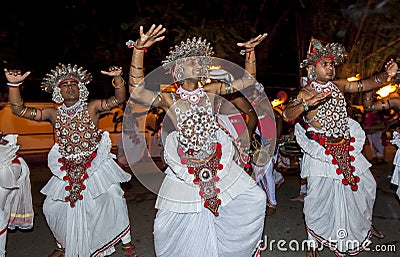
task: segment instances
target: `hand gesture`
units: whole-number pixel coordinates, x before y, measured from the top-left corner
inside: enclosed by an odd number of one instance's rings
[[[104,71],[102,70],[101,72],[102,74],[115,77],[122,76],[122,67],[115,66],[111,66],[109,69],[109,71]]]
[[[5,75],[9,83],[17,84],[18,83],[22,83],[25,79],[31,72],[30,71],[26,72],[22,75],[21,70],[10,70],[4,69]]]
[[[242,43],[238,43],[236,44],[240,47],[244,47],[248,49],[251,48],[253,48],[263,41],[267,36],[269,34],[265,33],[263,34],[261,34],[256,37],[251,39],[246,42]]]
[[[307,105],[310,107],[318,106],[319,105],[323,102],[327,100],[328,97],[331,97],[331,93],[333,92],[322,92],[315,95],[309,99],[307,101]]]
[[[398,71],[398,66],[396,62],[392,59],[390,59],[385,65],[385,70],[388,74],[387,82],[389,82],[393,79],[392,78],[396,76]]]
[[[162,25],[158,25],[157,28],[155,24],[154,23],[146,33],[143,32],[143,26],[140,26],[140,32],[139,30],[140,37],[136,42],[136,47],[139,48],[147,48],[151,46],[156,42],[161,41],[166,37],[164,36],[160,36],[167,30]]]

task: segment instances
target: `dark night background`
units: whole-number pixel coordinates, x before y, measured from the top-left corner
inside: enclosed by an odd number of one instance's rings
[[[236,46],[236,42],[243,42],[261,33],[267,32],[270,36],[256,48],[257,60],[257,78],[267,89],[267,94],[274,96],[276,90],[283,88],[299,88],[299,76],[305,72],[299,69],[299,64],[305,57],[310,38],[314,37],[325,41],[342,43],[349,53],[348,63],[338,70],[338,75],[349,76],[360,73],[363,78],[381,69],[385,60],[390,57],[397,58],[400,47],[400,0],[370,0],[366,1],[332,0],[286,0],[221,1],[215,0],[192,1],[142,0],[123,0],[103,1],[85,0],[23,1],[3,2],[0,13],[0,52],[1,68],[16,68],[33,71],[23,86],[23,95],[26,101],[51,101],[51,96],[39,90],[40,82],[47,72],[59,63],[68,63],[77,64],[89,70],[95,77],[89,88],[91,98],[99,98],[111,94],[113,89],[108,78],[100,73],[100,69],[107,69],[111,65],[118,65],[124,67],[126,80],[132,51],[126,47],[125,42],[130,39],[137,39],[140,25],[144,26],[145,30],[153,24],[161,24],[167,28],[165,40],[149,49],[145,57],[146,73],[160,65],[170,47],[189,37],[195,36],[205,38],[214,46],[215,56],[243,65],[243,56],[239,55],[240,48]],[[7,91],[5,75],[1,71],[0,82],[2,96]]]

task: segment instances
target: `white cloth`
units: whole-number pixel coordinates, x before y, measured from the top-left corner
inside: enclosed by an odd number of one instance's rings
[[[86,189],[82,191],[83,199],[76,202],[74,207],[70,207],[69,202],[64,201],[69,192],[64,189],[68,182],[62,179],[66,172],[59,170],[62,164],[57,161],[61,156],[58,150],[59,145],[55,144],[50,151],[48,157],[48,164],[53,174],[52,178],[48,182],[41,191],[46,197],[43,207],[43,211],[45,215],[47,222],[56,239],[65,249],[65,257],[106,256],[112,254],[115,250],[113,246],[117,243],[125,236],[130,236],[130,224],[126,202],[123,191],[118,183],[129,181],[131,176],[126,172],[114,161],[116,155],[110,154],[111,142],[108,132],[104,132],[97,151],[97,155],[93,160],[90,168],[87,169],[88,177],[85,181]]]
[[[391,183],[398,186],[396,193],[399,198],[400,198],[400,133],[396,131],[394,131],[393,134],[393,138],[390,142],[397,147],[397,150],[394,159],[393,158],[394,169],[391,180]]]
[[[19,148],[17,144],[17,139],[18,135],[14,134],[9,134],[3,137],[8,142],[4,145],[0,145],[0,256],[5,256],[6,248],[7,229],[31,229],[33,226],[34,215],[32,202],[30,178],[30,173],[29,168],[22,157],[17,157],[17,152]]]
[[[156,256],[196,257],[231,256],[251,256],[261,239],[264,226],[266,203],[266,198],[265,194],[250,176],[233,161],[234,149],[231,139],[222,130],[218,130],[217,135],[218,141],[222,146],[222,156],[220,162],[224,167],[216,173],[220,178],[216,185],[221,191],[218,195],[222,202],[219,210],[219,216],[215,217],[210,211],[203,206],[203,201],[199,195],[199,187],[193,183],[193,176],[187,172],[187,167],[180,163],[180,158],[177,152],[178,145],[176,131],[172,132],[167,136],[164,153],[168,168],[156,202],[157,214],[154,224],[154,235]]]
[[[370,243],[372,219],[372,214],[376,191],[376,182],[369,169],[371,165],[362,154],[361,151],[365,141],[365,134],[361,127],[356,121],[349,119],[350,135],[355,138],[355,142],[351,144],[355,149],[350,153],[355,157],[355,161],[351,163],[355,168],[354,174],[360,177],[357,191],[352,191],[350,186],[342,184],[342,175],[335,174],[337,166],[332,164],[332,155],[325,155],[325,150],[320,144],[306,136],[305,129],[298,124],[295,125],[295,136],[304,153],[302,163],[301,177],[307,178],[307,195],[304,200],[304,210],[305,218],[309,239],[318,241],[331,248],[338,256],[342,256],[347,253],[353,255],[361,251]],[[347,244],[352,241],[359,243],[357,244]],[[342,232],[347,235],[342,237]]]

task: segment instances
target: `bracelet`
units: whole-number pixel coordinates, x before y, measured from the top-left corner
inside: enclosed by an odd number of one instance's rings
[[[362,80],[359,80],[357,86],[357,88],[358,92],[362,92],[363,87]]]
[[[11,83],[13,82],[9,82],[6,84],[10,87],[19,87],[22,83],[23,82]]]
[[[254,52],[254,48],[250,48],[248,49],[243,49],[240,51],[240,55],[246,55],[244,54],[249,53]]]
[[[20,117],[24,116],[27,111],[28,107],[25,106],[20,112],[20,113],[16,115],[19,117]]]
[[[115,78],[112,79],[112,84],[115,89],[119,89],[124,87],[125,83],[125,81],[121,76],[122,82],[122,83],[118,85],[115,84]]]
[[[139,67],[132,64],[131,63],[131,67],[135,69],[141,70],[145,70],[145,68],[143,67]]]
[[[24,103],[22,99],[21,102],[17,103],[9,103],[12,105],[10,106],[17,107],[23,106]]]
[[[134,84],[130,82],[129,81],[129,86],[130,86],[135,88],[141,86],[139,85],[143,85],[141,83],[135,84]]]
[[[375,82],[380,84],[381,83],[382,83],[378,76],[379,75],[374,75],[374,80]]]
[[[110,99],[113,104],[117,106],[121,104],[115,96],[112,96]]]
[[[302,98],[302,105],[304,109],[305,112],[306,110],[306,113],[309,109],[309,108],[304,98]]]
[[[133,44],[133,46],[136,50],[140,50],[145,52],[146,54],[147,52],[147,48],[146,47],[142,47],[142,48],[136,46],[136,44]]]
[[[144,78],[144,76],[142,75],[136,75],[138,76],[134,75],[130,75],[130,77],[135,78]]]
[[[30,108],[31,110],[30,109],[30,114],[29,119],[34,120],[35,116],[36,118],[37,113],[37,109],[35,108]]]
[[[252,61],[249,61],[245,60],[245,63],[251,64],[256,63],[256,60]]]

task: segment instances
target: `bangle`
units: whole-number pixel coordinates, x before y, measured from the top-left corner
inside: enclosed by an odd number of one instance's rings
[[[29,119],[34,120],[37,114],[37,109],[35,108],[31,108],[30,113]]]
[[[118,85],[115,84],[115,78],[112,79],[112,84],[115,89],[119,89],[124,87],[125,83],[125,81],[121,76],[122,82],[122,83]]]
[[[141,85],[143,84],[141,83],[136,84],[130,83],[129,82],[129,86],[134,87],[135,88],[140,86]]]
[[[240,52],[241,55],[244,55],[248,53],[251,54],[249,53],[254,52],[254,48],[251,48],[247,49],[242,49]]]
[[[251,64],[256,63],[256,60],[252,61],[245,60],[245,63]]]
[[[28,107],[25,106],[21,111],[19,114],[16,115],[19,117],[20,117],[24,116],[27,111]]]
[[[359,80],[357,86],[357,88],[358,92],[362,92],[363,88],[362,80]]]
[[[24,103],[22,99],[19,103],[11,103],[11,106],[16,107],[24,106],[23,105]]]
[[[133,45],[136,50],[140,50],[145,52],[146,54],[147,52],[147,48],[145,47],[137,47],[135,44]]]
[[[19,87],[22,83],[23,82],[11,83],[13,82],[9,82],[6,84],[10,87]]]
[[[139,67],[132,64],[131,63],[131,67],[135,69],[141,70],[145,70],[145,68],[143,67]]]
[[[306,111],[307,112],[309,108],[304,98],[302,98],[302,105],[304,109],[304,111]]]
[[[142,75],[129,75],[130,77],[135,78],[144,78],[144,76]]]

